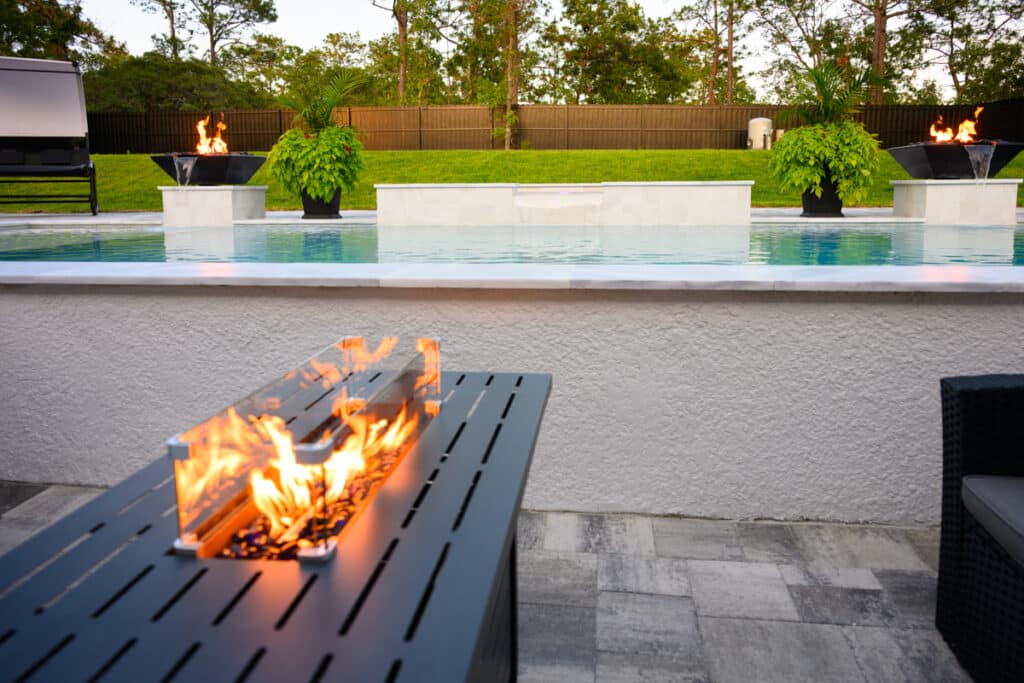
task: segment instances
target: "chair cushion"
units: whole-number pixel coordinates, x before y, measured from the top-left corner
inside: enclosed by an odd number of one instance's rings
[[[1024,566],[1024,477],[976,475],[963,477],[962,488],[962,497],[966,508],[972,515],[1020,565]]]

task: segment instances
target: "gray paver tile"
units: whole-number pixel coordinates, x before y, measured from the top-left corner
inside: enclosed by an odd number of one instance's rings
[[[890,626],[897,620],[894,610],[885,598],[883,591],[842,588],[827,586],[790,586],[790,592],[802,621],[809,623],[823,623],[843,625]]]
[[[650,517],[636,515],[607,515],[581,514],[579,518],[577,551],[591,553],[607,553],[652,556],[656,553]]]
[[[711,560],[744,560],[744,555],[738,539],[737,523],[729,521],[724,521],[666,518],[654,518],[652,522],[654,541],[659,556]]]
[[[521,602],[594,607],[597,602],[597,556],[577,553],[559,553],[544,551],[528,551],[520,554],[518,560],[518,598]]]
[[[517,547],[519,551],[529,550],[542,547],[546,521],[546,516],[543,512],[523,510],[519,513],[517,521]]]
[[[795,535],[793,533],[791,525],[761,522],[740,522],[737,526],[738,540],[746,560],[756,562],[785,563],[800,563],[802,559]]]
[[[685,560],[673,558],[641,557],[626,555],[601,555],[598,560],[598,589],[604,591],[614,591],[682,596],[691,596],[691,589]]]
[[[828,586],[832,587],[881,591],[882,587],[871,570],[864,568],[837,568],[813,562],[810,566],[788,565],[779,565],[780,573],[788,586]]]
[[[688,564],[692,590],[698,613],[704,616],[737,617],[764,619],[799,620],[799,614],[779,571],[775,564],[690,560]]]
[[[896,615],[895,625],[907,627],[933,628],[936,597],[936,577],[929,571],[921,571],[875,570],[875,574],[884,589],[887,600],[893,605]]]
[[[702,661],[699,668],[695,669],[694,662],[686,659],[604,652],[598,651],[597,656],[596,683],[704,683],[710,679]]]
[[[910,529],[904,531],[910,541],[912,546],[922,560],[932,571],[937,572],[938,568],[940,541],[940,530],[937,526],[932,528]]]
[[[595,643],[595,608],[577,607],[562,605],[521,604],[519,606],[518,620],[519,628],[519,681],[566,683],[580,681],[594,682],[596,664]]]
[[[692,662],[695,671],[703,670],[703,652],[693,602],[690,598],[613,592],[603,592],[599,595],[596,620],[596,646],[599,651],[670,658]]]
[[[812,683],[858,681],[863,680],[851,648],[839,626],[828,625],[701,617],[699,621],[712,678],[717,683],[749,683],[754,681],[768,683]]]
[[[579,515],[574,513],[548,512],[544,515],[546,516],[542,546],[544,550],[563,552],[576,552],[578,544]]]
[[[933,630],[921,629],[910,630],[866,627],[845,627],[844,631],[868,683],[888,683],[892,681],[920,681],[950,683],[970,683],[971,679],[962,669],[938,632]]]
[[[929,569],[915,551],[908,537],[898,529],[858,525],[830,525],[803,524],[792,527],[804,558],[810,564],[827,565],[838,568],[860,567],[874,569],[893,569],[918,571]]]
[[[2,515],[11,509],[23,503],[35,495],[45,490],[47,486],[43,485],[6,481],[0,481],[0,515]]]
[[[94,498],[106,489],[99,488],[55,485],[36,495],[4,514],[4,519],[15,519],[35,523],[42,527],[50,525],[74,511]]]

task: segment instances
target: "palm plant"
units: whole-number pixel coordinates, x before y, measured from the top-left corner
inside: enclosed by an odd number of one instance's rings
[[[822,124],[850,120],[868,96],[871,87],[880,84],[869,68],[859,73],[850,74],[847,68],[834,61],[828,61],[808,69],[805,74],[806,78],[799,83],[793,108],[808,125]]]
[[[278,97],[279,103],[297,113],[293,125],[312,133],[321,131],[333,125],[333,111],[366,81],[361,75],[347,71],[341,71],[323,87],[313,91],[304,93],[293,92]]]

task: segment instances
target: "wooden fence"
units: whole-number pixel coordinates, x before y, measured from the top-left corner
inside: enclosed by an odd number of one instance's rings
[[[737,149],[746,147],[748,120],[758,117],[772,118],[775,128],[787,128],[793,124],[784,107],[773,105],[689,106],[667,105],[524,105],[518,108],[519,123],[514,140],[515,147],[534,149],[664,149],[709,148]],[[368,150],[500,149],[504,139],[493,132],[501,127],[501,109],[462,105],[421,107],[355,107],[339,109],[340,120],[355,126]],[[101,153],[188,151],[196,145],[195,123],[200,116],[194,112],[92,112],[88,116],[92,152]],[[975,105],[885,105],[867,107],[858,115],[870,132],[877,133],[884,147],[906,144],[927,138],[929,126],[940,116],[950,125],[973,115]],[[225,112],[225,138],[234,151],[267,151],[291,124],[293,113],[283,110],[238,110]],[[1024,100],[1007,100],[988,104],[978,123],[980,136],[1018,141],[1024,138]]]

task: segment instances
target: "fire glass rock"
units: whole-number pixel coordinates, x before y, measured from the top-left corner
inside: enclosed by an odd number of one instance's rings
[[[253,155],[244,152],[219,154],[171,153],[150,156],[155,163],[180,185],[197,185],[201,186],[246,184],[265,161],[265,157]]]
[[[907,172],[912,178],[927,179],[973,179],[975,176],[969,155],[963,144],[956,142],[933,142],[929,141],[896,147],[892,147],[887,150]],[[994,141],[982,140],[972,144],[981,145],[994,143],[994,149],[987,177],[992,178],[1016,156],[1024,147],[1024,143],[998,140]]]

